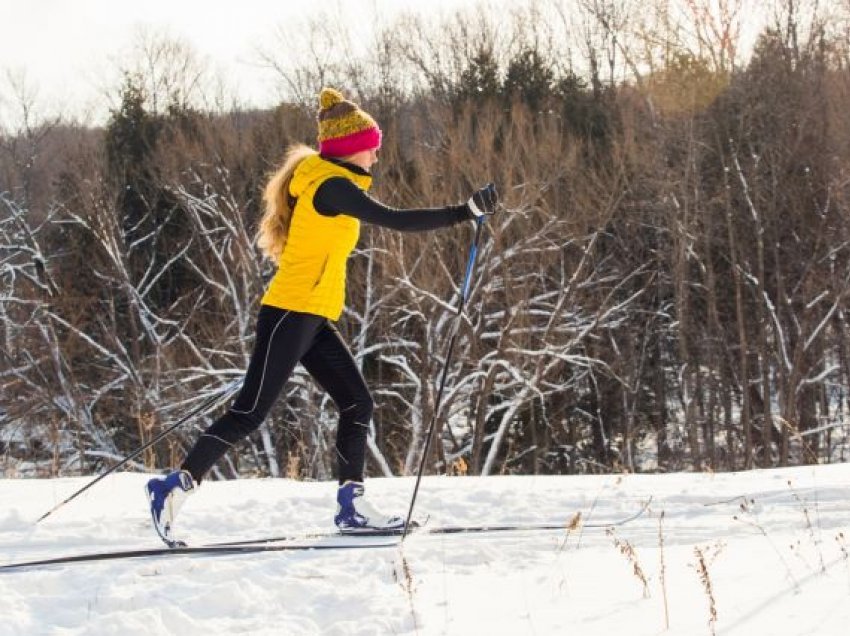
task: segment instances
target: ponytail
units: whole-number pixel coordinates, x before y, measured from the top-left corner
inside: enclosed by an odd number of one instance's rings
[[[289,188],[296,166],[305,158],[317,152],[304,144],[295,144],[288,149],[283,163],[270,178],[263,193],[264,212],[262,216],[256,238],[257,244],[263,255],[273,261],[278,261],[286,244],[289,231],[294,202],[289,192]]]

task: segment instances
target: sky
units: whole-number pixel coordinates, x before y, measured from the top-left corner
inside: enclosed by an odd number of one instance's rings
[[[130,68],[140,32],[188,43],[213,76],[221,79],[224,94],[238,97],[239,105],[265,108],[280,101],[280,83],[273,72],[261,62],[260,49],[283,56],[286,43],[277,31],[282,27],[295,28],[321,16],[333,16],[349,28],[352,39],[366,41],[377,16],[385,23],[404,12],[427,13],[428,17],[438,17],[482,4],[500,11],[509,11],[512,5],[528,5],[536,0],[428,0],[423,4],[422,0],[315,0],[304,2],[285,0],[148,0],[139,3],[124,0],[0,0],[0,130],[20,128],[21,101],[32,101],[34,121],[61,115],[82,123],[97,124],[106,120],[121,81],[121,69]],[[769,15],[766,0],[747,0],[741,25],[744,48],[748,48]],[[28,99],[19,99],[20,86]]]
[[[264,106],[274,103],[276,90],[271,72],[259,65],[258,47],[273,40],[275,27],[291,21],[301,22],[321,13],[336,12],[357,32],[366,32],[375,10],[388,17],[421,4],[415,0],[380,0],[291,2],[282,0],[145,0],[141,3],[112,0],[0,0],[0,116],[11,117],[10,111],[15,101],[8,78],[10,72],[16,79],[16,86],[24,85],[37,104],[36,115],[69,114],[84,120],[103,116],[105,93],[114,88],[122,61],[130,52],[134,38],[141,29],[165,34],[191,44],[198,54],[223,76],[244,102]],[[474,4],[474,0],[428,0],[429,11],[448,11]]]

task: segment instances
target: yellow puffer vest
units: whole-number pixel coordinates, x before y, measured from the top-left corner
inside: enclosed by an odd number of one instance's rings
[[[331,177],[345,177],[364,190],[368,190],[372,180],[371,176],[359,174],[328,161],[315,154],[303,159],[295,169],[289,189],[292,196],[298,198],[293,211],[288,238],[278,264],[278,269],[262,299],[262,303],[284,309],[323,316],[335,321],[341,315],[345,300],[346,263],[359,238],[360,223],[358,219],[342,214],[332,217],[320,215],[313,206],[313,197],[320,184]]]

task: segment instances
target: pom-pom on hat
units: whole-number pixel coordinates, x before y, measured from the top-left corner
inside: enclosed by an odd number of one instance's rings
[[[323,88],[319,96],[318,127],[318,138],[320,154],[331,157],[343,157],[365,150],[379,148],[381,144],[382,132],[374,119],[352,102],[345,99],[341,92],[331,88]]]

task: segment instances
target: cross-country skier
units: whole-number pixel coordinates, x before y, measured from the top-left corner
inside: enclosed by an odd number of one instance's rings
[[[146,484],[155,529],[165,541],[172,544],[175,517],[187,496],[195,492],[205,474],[226,451],[261,425],[298,361],[333,399],[339,411],[336,449],[338,457],[337,526],[344,533],[366,530],[402,530],[405,520],[378,512],[364,500],[364,468],[367,434],[374,404],[364,380],[334,324],[343,311],[347,260],[358,240],[361,221],[403,231],[423,231],[451,226],[495,211],[498,196],[492,183],[475,192],[465,204],[429,209],[400,210],[387,207],[366,194],[372,182],[371,167],[376,163],[383,133],[373,118],[336,90],[325,87],[319,96],[318,127],[318,151],[301,144],[290,148],[281,167],[271,177],[264,191],[265,210],[256,241],[265,256],[276,261],[279,266],[263,297],[258,316],[255,345],[240,392],[228,411],[200,436],[179,469]]]

